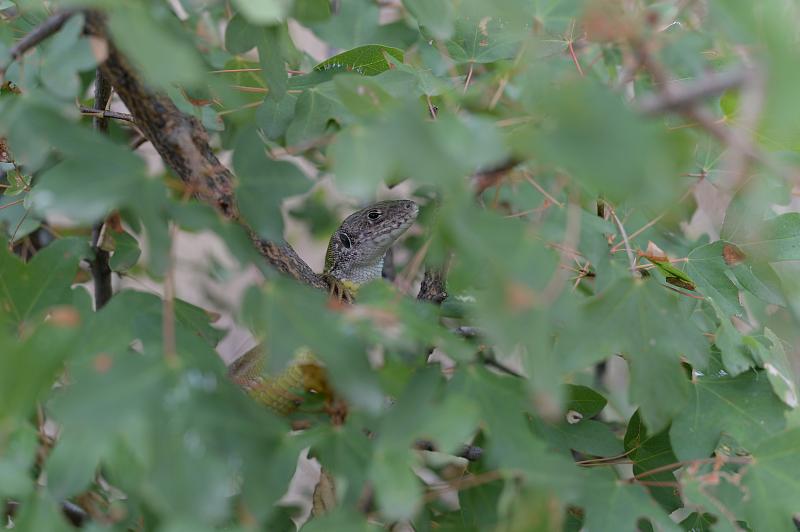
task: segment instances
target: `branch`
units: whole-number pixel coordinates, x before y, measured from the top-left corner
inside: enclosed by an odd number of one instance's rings
[[[95,127],[97,128],[98,122],[102,121],[103,125],[101,131],[105,131],[107,128],[107,119],[115,119],[135,123],[133,116],[129,114],[112,111],[101,108],[90,108],[81,106],[80,109],[81,114],[95,117]]]
[[[417,299],[425,301],[430,301],[436,304],[440,304],[446,299],[448,295],[446,291],[446,275],[445,268],[436,268],[428,266],[425,271],[418,295]]]
[[[207,133],[198,120],[181,112],[167,95],[153,90],[146,85],[124,55],[120,53],[108,36],[103,15],[95,11],[87,11],[85,31],[89,34],[107,40],[109,45],[108,57],[100,66],[103,76],[107,78],[129,110],[141,132],[154,146],[164,161],[183,182],[196,198],[214,207],[224,216],[243,225],[248,231],[255,246],[271,265],[280,271],[316,288],[328,289],[327,283],[308,266],[287,243],[270,241],[259,237],[239,215],[234,192],[235,177],[218,159],[209,144]]]
[[[89,262],[93,280],[95,295],[95,309],[99,310],[109,301],[112,295],[112,274],[109,264],[109,252],[102,248],[104,220],[101,220],[93,226],[92,237],[92,247],[95,257]],[[104,111],[107,106],[111,96],[111,87],[109,82],[102,74],[101,70],[97,68],[95,80],[94,107],[93,111]],[[108,121],[101,115],[94,118],[93,123],[95,130],[107,135]]]
[[[75,10],[64,10],[53,15],[31,31],[18,41],[16,45],[11,48],[8,61],[0,67],[0,80],[2,80],[6,71],[10,66],[14,62],[23,56],[25,52],[34,47],[47,38],[59,31],[70,18],[78,12]]]
[[[666,90],[657,94],[653,94],[642,97],[637,107],[639,111],[645,114],[655,114],[679,111],[689,109],[704,100],[722,93],[728,90],[741,87],[750,81],[756,74],[750,69],[738,69],[725,72],[710,74],[690,83],[670,83],[670,90]]]
[[[629,262],[629,266],[631,273],[634,278],[639,278],[640,275],[636,266],[636,260],[632,251],[627,234],[614,209],[608,204],[611,216],[618,228],[622,239]]]

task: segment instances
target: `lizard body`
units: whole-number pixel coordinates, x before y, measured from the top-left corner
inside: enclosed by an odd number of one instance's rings
[[[330,239],[326,255],[323,276],[331,286],[331,290],[347,300],[354,295],[362,284],[380,278],[385,255],[389,248],[414,222],[418,213],[418,206],[411,200],[394,200],[375,203],[354,213],[345,219]],[[310,390],[323,391],[326,386],[324,371],[316,362],[311,352],[298,355],[293,363],[278,376],[264,375],[267,354],[258,345],[232,363],[228,371],[230,378],[245,389],[254,399],[282,415],[288,414],[296,408],[300,401],[299,392]]]

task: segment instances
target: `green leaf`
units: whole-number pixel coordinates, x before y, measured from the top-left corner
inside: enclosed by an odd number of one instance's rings
[[[647,480],[661,482],[676,482],[674,471],[680,467],[671,447],[669,436],[669,430],[665,429],[651,436],[642,422],[641,416],[637,410],[629,421],[624,440],[624,447],[628,457],[633,463],[633,469],[634,477],[645,476]],[[669,513],[682,506],[680,495],[675,487],[664,486],[645,486],[649,493]],[[673,464],[675,467],[663,469]],[[659,469],[653,473],[648,472]]]
[[[245,17],[238,13],[231,18],[226,27],[225,34],[225,47],[231,54],[242,54],[254,48],[262,37],[264,32],[263,28],[256,26],[250,24]]]
[[[49,41],[47,51],[44,55],[40,75],[45,86],[52,92],[63,99],[76,97],[80,87],[79,72],[91,69],[96,65],[97,61],[91,50],[88,39],[81,39],[84,22],[82,15],[72,17],[56,35]]]
[[[601,412],[607,403],[607,399],[590,387],[571,384],[567,385],[568,395],[566,409],[575,411],[581,413],[585,419],[594,417]]]
[[[710,532],[717,520],[714,516],[708,513],[693,512],[679,523],[682,529],[688,532]]]
[[[686,406],[675,418],[670,429],[670,436],[675,454],[682,461],[709,457],[720,441],[721,434],[727,434],[745,448],[751,450],[761,442],[782,430],[786,423],[784,416],[786,408],[773,392],[766,374],[762,371],[752,371],[733,378],[722,373],[696,376],[691,385],[693,391]]]
[[[280,207],[285,198],[306,192],[311,185],[310,181],[296,165],[285,161],[277,161],[267,157],[264,145],[252,127],[242,131],[238,138],[233,162],[240,183],[236,191],[240,212],[253,230],[262,237],[272,240],[281,240],[283,236],[283,221]]]
[[[317,140],[329,130],[329,122],[340,119],[342,109],[341,104],[333,94],[333,86],[327,82],[318,86],[307,89],[298,99],[295,108],[295,115],[286,131],[286,143],[291,146],[296,146],[306,142]]]
[[[295,109],[298,98],[292,94],[285,94],[280,99],[276,99],[269,95],[264,99],[262,104],[258,109],[256,113],[256,122],[269,140],[277,140],[285,134],[288,127],[293,121],[295,114]]]
[[[761,226],[753,229],[748,237],[740,241],[735,242],[747,256],[756,258],[760,261],[771,262],[800,260],[800,213],[787,213],[765,221]]]
[[[390,521],[409,519],[414,516],[418,509],[422,499],[422,489],[420,482],[410,468],[414,465],[411,452],[406,449],[391,447],[385,447],[376,450],[370,469],[370,478],[374,484],[376,491],[376,498],[382,514]]]
[[[269,25],[278,23],[284,20],[287,15],[291,10],[292,0],[234,0],[234,3],[237,7],[242,15],[249,21],[257,25]]]
[[[724,250],[729,245],[721,240],[692,250],[689,254],[686,268],[686,272],[695,283],[699,292],[717,305],[728,315],[734,315],[741,316],[744,311],[739,302],[739,290],[727,275],[729,268],[724,259]]]
[[[35,461],[38,443],[36,430],[30,424],[24,423],[13,424],[0,431],[0,449],[4,450],[0,457],[0,497],[5,499],[12,498],[19,499],[27,496],[33,492],[34,486],[34,478],[30,473]]]
[[[328,19],[331,15],[331,6],[328,0],[294,0],[292,17],[305,25],[308,25],[322,22]]]
[[[747,490],[748,496],[744,501],[744,513],[753,530],[793,530],[794,526],[792,519],[800,510],[798,503],[800,499],[800,462],[797,458],[800,453],[800,428],[776,434],[772,437],[761,442],[753,451],[753,463],[746,467],[742,480],[743,487]]]
[[[454,30],[454,6],[450,0],[404,0],[403,3],[408,10],[417,20],[422,27],[436,39],[444,40],[450,38]]]
[[[77,238],[64,238],[56,241],[39,252],[26,264],[10,253],[5,245],[0,245],[0,309],[9,316],[10,321],[18,326],[22,326],[37,314],[50,307],[70,302],[70,288],[80,259],[89,256],[88,243]]]
[[[123,272],[128,270],[135,266],[141,255],[141,250],[137,240],[127,232],[123,231],[118,233],[112,233],[110,237],[113,241],[113,254],[110,258],[109,265],[112,271]]]
[[[377,44],[357,47],[329,58],[315,66],[313,70],[318,71],[351,72],[355,72],[367,76],[374,76],[392,68],[387,58],[391,57],[402,62],[404,55],[403,51],[397,48]]]
[[[680,355],[684,356],[697,367],[705,367],[708,355],[708,344],[695,324],[689,320],[685,309],[680,306],[679,296],[654,282],[623,278],[610,286],[602,293],[590,299],[580,310],[580,319],[575,322],[579,330],[568,329],[559,335],[558,351],[565,371],[576,370],[616,353],[622,353],[629,362],[631,371],[630,398],[641,407],[642,416],[649,430],[657,432],[664,428],[673,416],[682,411],[689,395],[689,384],[680,362]]]
[[[653,210],[668,206],[670,201],[676,199],[679,182],[675,179],[688,155],[688,145],[680,135],[666,133],[655,123],[646,121],[606,88],[590,82],[565,83],[556,91],[536,85],[553,73],[544,71],[531,73],[530,97],[533,114],[548,117],[543,125],[527,126],[518,133],[519,151],[566,170],[585,187],[590,196],[601,196],[615,202],[634,199],[644,202]],[[636,150],[619,150],[618,146],[637,146]],[[641,178],[642,174],[650,176],[646,183]]]
[[[586,476],[583,495],[578,504],[586,510],[586,517],[584,525],[587,530],[607,530],[635,532],[639,529],[637,525],[639,518],[646,517],[658,524],[661,530],[680,530],[677,526],[649,495],[643,486],[620,481],[611,469],[601,468],[592,468]]]
[[[621,442],[608,425],[601,422],[589,419],[583,419],[573,423],[563,421],[557,424],[544,423],[540,427],[544,437],[555,449],[570,449],[588,455],[599,457],[613,457],[622,454],[623,449]]]
[[[28,337],[22,340],[11,337],[4,329],[0,327],[0,387],[4,391],[0,396],[0,427],[5,421],[30,415],[36,408],[36,403],[53,384],[70,350],[75,348],[75,326],[70,323],[62,323],[52,324],[48,323],[31,330]]]
[[[745,340],[759,364],[765,371],[774,392],[787,406],[795,409],[798,405],[798,389],[793,370],[783,346],[781,339],[765,326],[764,333],[765,337],[771,344],[770,348],[765,347],[761,342],[749,338]]]
[[[114,42],[145,76],[149,83],[165,88],[173,83],[184,84],[195,84],[203,78],[204,65],[193,45],[183,38],[183,32],[172,31],[164,21],[156,20],[149,11],[147,4],[131,4],[115,4],[108,21],[109,30],[114,38]],[[271,0],[257,3],[269,5]],[[167,49],[170,54],[164,54]]]
[[[446,42],[446,47],[453,61],[460,63],[489,63],[502,59],[511,59],[516,53],[521,41],[521,34],[512,29],[512,21],[504,21],[501,17],[483,16],[465,16],[456,20],[452,39]],[[447,19],[447,7],[440,8],[440,18],[435,27],[440,34],[450,30],[450,23]],[[429,10],[426,14],[434,15]]]
[[[735,376],[740,374],[754,366],[754,361],[749,349],[745,345],[743,337],[739,331],[732,324],[729,318],[712,299],[711,303],[715,310],[720,321],[720,325],[715,332],[714,339],[715,344],[720,351],[723,367],[728,374]]]
[[[40,226],[41,220],[36,216],[31,214],[29,209],[23,203],[24,199],[4,194],[0,199],[0,226],[3,229],[0,235],[5,235],[4,238],[19,240],[25,237]]]
[[[259,63],[262,69],[262,73],[269,89],[271,96],[277,100],[283,97],[286,93],[288,82],[288,75],[286,71],[282,44],[279,31],[275,28],[267,28],[262,30],[258,40]]]

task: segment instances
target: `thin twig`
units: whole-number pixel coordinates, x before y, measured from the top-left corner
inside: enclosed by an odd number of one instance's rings
[[[668,208],[636,231],[629,235],[629,239],[632,240],[662,219],[669,211],[670,209]],[[694,189],[693,186],[688,189],[676,203],[677,204],[681,203],[691,194]],[[618,243],[610,248],[610,253],[616,253],[624,243]]]
[[[756,76],[754,70],[742,68],[718,73],[708,74],[692,82],[680,83],[670,82],[666,85],[661,86],[662,91],[657,94],[652,94],[642,97],[637,105],[637,109],[644,114],[657,114],[682,110],[692,107],[705,100],[732,89],[741,87]]]
[[[570,253],[566,250],[577,247],[580,237],[580,227],[581,211],[578,201],[578,197],[577,193],[573,193],[567,208],[567,220],[562,247],[559,251],[560,259],[560,264],[568,265],[572,260],[577,259],[577,255]],[[544,289],[542,295],[546,305],[553,303],[557,300],[569,278],[569,272],[557,267]]]
[[[177,359],[175,325],[175,281],[174,274],[175,262],[174,251],[175,243],[176,227],[173,223],[169,230],[169,234],[168,261],[166,274],[164,280],[164,293],[162,314],[163,348],[165,357],[168,363],[177,364]]]
[[[118,112],[102,109],[95,109],[81,106],[80,109],[81,114],[88,116],[92,116],[96,118],[105,119],[115,119],[129,122],[135,124],[135,121],[132,115],[125,113]]]
[[[550,194],[540,185],[538,184],[530,173],[524,170],[523,174],[526,180],[552,203],[556,205],[560,208],[564,208],[564,204],[556,199]]]
[[[466,93],[468,89],[473,75],[474,63],[470,63],[468,72],[463,89],[462,93],[464,94]]]
[[[423,498],[425,502],[431,502],[435,500],[442,494],[451,491],[459,491],[502,479],[504,475],[499,471],[490,471],[480,474],[466,477],[450,483],[436,486],[432,486],[430,491]]]
[[[612,217],[619,230],[621,237],[622,237],[629,263],[631,273],[634,278],[639,278],[640,276],[636,266],[636,260],[631,248],[627,234],[613,207],[609,204],[607,204],[609,208]]]
[[[109,301],[112,295],[112,273],[109,262],[110,258],[109,252],[102,248],[105,223],[102,219],[93,225],[92,236],[92,249],[95,255],[90,262],[90,268],[92,273],[95,296],[95,309],[99,310]],[[105,114],[111,95],[111,86],[98,67],[96,71],[93,110],[96,114],[93,123],[95,130],[106,135],[108,131],[108,118]]]

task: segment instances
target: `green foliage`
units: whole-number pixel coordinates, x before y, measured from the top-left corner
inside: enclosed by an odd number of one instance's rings
[[[77,504],[88,512],[91,530],[370,530],[409,525],[418,530],[726,530],[791,531],[800,509],[800,444],[797,375],[800,347],[800,216],[792,192],[800,166],[797,29],[800,8],[786,0],[755,2],[611,2],[603,0],[342,0],[70,1],[0,0],[0,498],[1,519],[20,530],[70,530],[62,507]],[[103,10],[113,45],[148,84],[206,127],[210,149],[233,171],[238,220],[230,221],[192,196],[149,149],[135,148],[139,133],[174,126],[162,109],[133,109],[138,125],[112,119],[104,136],[77,107],[92,105],[94,73],[110,45],[87,36],[81,12],[20,57],[11,58],[11,47],[59,8],[79,6]],[[333,303],[325,293],[272,273],[241,224],[279,245],[307,230],[321,247],[349,208],[386,196],[412,198],[422,206],[418,223],[394,252],[395,280],[360,287],[355,306]],[[275,375],[309,352],[325,370],[329,392],[305,393],[298,411],[279,417],[250,398],[230,380],[217,352],[231,322],[249,329],[270,355],[264,372]],[[303,452],[318,461],[335,486],[325,512],[310,519],[285,496]],[[223,244],[207,269],[182,256],[181,231],[210,235]],[[425,269],[446,266],[448,299],[441,305],[416,300],[412,291]],[[93,245],[109,252],[114,294],[104,307],[92,300]],[[207,281],[232,279],[256,263],[269,279],[230,299],[205,288]],[[704,97],[653,115],[642,112],[647,101],[666,101],[698,85]],[[741,70],[748,81],[709,89],[710,73]],[[193,151],[179,165],[206,155]]]

